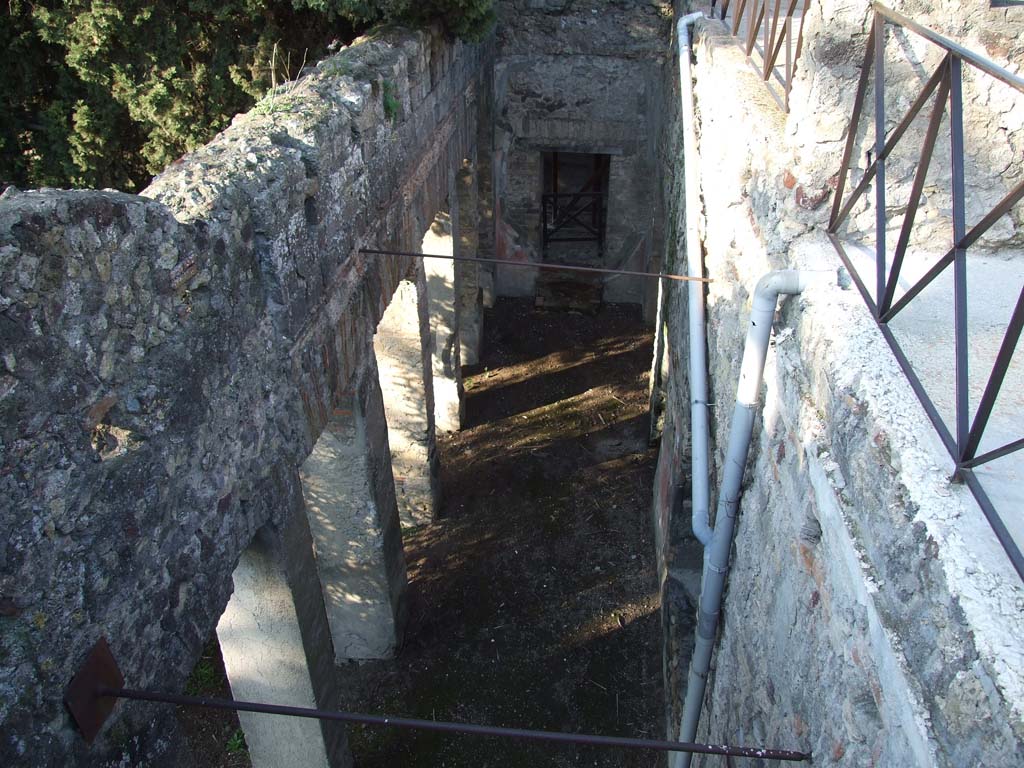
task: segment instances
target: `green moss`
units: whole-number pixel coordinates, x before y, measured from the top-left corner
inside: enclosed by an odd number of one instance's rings
[[[382,94],[384,113],[388,120],[393,123],[397,120],[401,106],[397,96],[397,88],[395,84],[388,80],[384,80],[382,87]]]

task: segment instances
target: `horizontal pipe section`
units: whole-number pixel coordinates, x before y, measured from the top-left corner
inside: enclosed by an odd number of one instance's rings
[[[677,751],[796,762],[810,760],[810,755],[796,751],[763,749],[750,747],[691,743],[508,728],[399,717],[366,714],[200,697],[100,686],[96,693],[98,698],[112,697],[170,704],[336,721],[366,725],[404,728],[442,732],[593,746],[673,752]]]
[[[591,273],[598,273],[653,278],[662,278],[679,281],[714,282],[709,278],[698,278],[687,276],[664,273],[653,273],[614,269],[545,263],[510,261],[501,259],[443,255],[373,249],[360,249],[360,253],[370,255],[393,256],[420,258],[435,258],[456,261],[462,261],[480,263],[490,263],[504,266],[545,269]]]

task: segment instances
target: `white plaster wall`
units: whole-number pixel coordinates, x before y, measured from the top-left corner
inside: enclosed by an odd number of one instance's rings
[[[434,349],[432,368],[434,386],[435,422],[437,430],[456,431],[460,430],[463,409],[462,394],[461,362],[457,305],[460,299],[458,282],[459,272],[452,260],[424,258],[424,263],[430,320]],[[451,256],[455,254],[451,219],[442,213],[424,235],[421,246],[421,253]]]
[[[397,640],[389,579],[385,537],[387,509],[381,509],[373,490],[363,417],[350,412],[338,414],[329,422],[301,469],[303,488],[323,591],[337,660],[387,658],[395,652]]]

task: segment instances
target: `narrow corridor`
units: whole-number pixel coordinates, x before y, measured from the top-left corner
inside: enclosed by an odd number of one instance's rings
[[[648,519],[655,453],[647,444],[647,375],[652,339],[634,307],[607,305],[595,316],[535,310],[529,301],[502,300],[488,313],[482,363],[466,370],[467,428],[441,440],[444,500],[439,521],[404,531],[412,615],[398,660],[347,665],[340,670],[344,709],[507,726],[659,738],[663,719],[657,593]],[[655,762],[655,755],[358,727],[349,728],[351,745],[357,766],[647,766]]]

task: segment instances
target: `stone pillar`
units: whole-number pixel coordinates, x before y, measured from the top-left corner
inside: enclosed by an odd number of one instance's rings
[[[402,526],[419,526],[434,519],[440,492],[434,424],[429,393],[432,388],[432,379],[429,337],[429,324],[426,320],[425,282],[421,265],[417,264],[417,275],[421,284],[421,291],[413,281],[402,280],[378,326],[374,339],[374,348],[379,370],[399,515]],[[424,313],[424,321],[421,326],[421,305]]]
[[[316,571],[310,534],[302,504],[298,478],[294,470],[279,487],[289,492],[277,498],[292,499],[292,509],[281,530],[265,526],[242,555],[233,576],[234,592],[216,629],[233,698],[237,699],[316,708],[337,708],[338,700],[331,639]],[[299,765],[320,768],[349,768],[352,764],[344,725],[336,723],[245,712],[238,712],[254,768],[279,768]]]
[[[406,570],[382,397],[374,365],[364,373],[355,393],[335,411],[301,469],[302,485],[336,660],[391,658],[401,641],[405,617]]]
[[[478,244],[478,253],[489,258],[496,257],[493,164],[492,159],[494,148],[493,105],[493,89],[483,87],[479,92],[480,96],[477,101],[477,142],[475,171],[477,194]],[[494,264],[480,264],[478,268],[478,278],[480,285],[483,306],[489,308],[494,304]]]
[[[478,363],[483,330],[483,308],[479,265],[468,262],[456,262],[459,289],[459,328],[460,356],[462,365],[473,365]],[[477,257],[479,248],[479,207],[476,170],[468,159],[456,175],[457,210],[459,211],[456,250],[459,256]]]
[[[423,262],[426,276],[428,303],[433,341],[433,357],[432,366],[435,406],[435,425],[437,430],[454,431],[460,430],[463,414],[463,406],[458,316],[459,274],[452,260],[424,258]],[[452,217],[441,212],[435,218],[422,239],[421,252],[444,255],[455,255]]]

